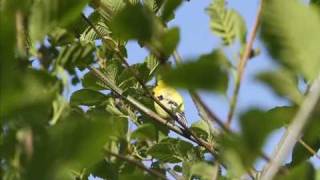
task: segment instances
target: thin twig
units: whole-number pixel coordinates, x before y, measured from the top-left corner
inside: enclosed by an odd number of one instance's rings
[[[244,51],[238,64],[237,76],[236,79],[235,86],[230,104],[229,112],[228,113],[226,125],[229,126],[230,126],[234,115],[237,103],[238,97],[242,79],[247,62],[250,56],[250,53],[252,49],[254,41],[256,37],[259,25],[260,25],[260,21],[262,13],[263,0],[261,0],[261,1],[258,8],[256,17],[251,33],[250,33],[248,41],[245,47]]]
[[[311,87],[310,91],[303,102],[299,110],[289,126],[286,130],[280,141],[276,147],[274,151],[270,163],[266,164],[263,170],[261,178],[263,180],[267,180],[272,179],[277,172],[281,164],[288,154],[292,149],[296,143],[300,136],[304,127],[310,118],[309,118],[316,105],[319,100],[320,96],[320,74],[314,81]]]
[[[167,179],[165,175],[155,170],[151,169],[150,169],[145,166],[140,162],[128,157],[118,154],[114,153],[110,151],[105,150],[106,153],[115,157],[119,159],[127,162],[134,165],[139,168],[142,169],[142,170],[147,172],[151,175],[156,176],[154,177],[162,179],[166,180]]]
[[[320,156],[317,154],[316,150],[315,150],[302,139],[300,137],[299,142],[307,151],[308,149],[308,152],[312,154],[314,156],[320,160]]]

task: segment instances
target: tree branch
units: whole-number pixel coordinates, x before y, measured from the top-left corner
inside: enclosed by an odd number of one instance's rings
[[[185,129],[177,127],[167,122],[169,121],[161,117],[156,113],[151,110],[132,97],[128,95],[128,96],[123,95],[123,90],[118,87],[114,84],[99,70],[93,67],[88,67],[91,72],[99,79],[111,88],[112,91],[135,107],[140,111],[144,113],[150,117],[157,122],[168,127],[169,129],[182,136],[192,141],[205,148],[210,152],[215,155],[215,152],[211,144],[199,138],[193,134],[192,135],[193,132],[189,133],[190,131],[189,129]]]
[[[106,153],[115,157],[119,159],[127,162],[134,165],[139,168],[143,170],[144,171],[145,171],[154,176],[157,178],[166,180],[167,179],[165,175],[159,172],[152,169],[150,169],[145,166],[140,162],[128,157],[122,156],[124,155],[117,154],[107,150],[105,150]]]
[[[122,62],[143,88],[152,99],[154,101],[164,110],[169,114],[171,118],[178,122],[182,129],[180,129],[186,138],[186,136],[190,137],[187,139],[193,139],[193,141],[200,145],[204,147],[210,152],[214,154],[213,146],[196,136],[196,134],[192,131],[181,121],[179,119],[176,115],[162,104],[149,90],[144,83],[139,77],[137,73],[132,70],[127,62],[126,58],[122,56],[122,55],[118,48],[115,49],[115,50],[117,54],[120,58]],[[142,109],[139,110],[144,110],[144,111],[149,113],[149,116],[159,120],[159,118],[164,119],[160,117],[155,113],[149,109],[146,109],[146,107],[142,108],[143,105],[139,103],[131,97],[129,95],[126,99],[132,104],[136,106],[137,108],[138,106]],[[83,14],[82,13],[82,17],[94,30],[102,39],[106,38],[101,34],[87,17]],[[107,41],[115,43],[113,40],[107,39]],[[115,90],[116,88],[119,93],[119,88],[114,86]],[[101,72],[99,76],[105,76]],[[96,73],[97,73],[98,69],[95,69]],[[164,124],[169,125],[169,122]]]
[[[304,127],[308,121],[310,116],[316,105],[319,100],[320,94],[320,74],[314,81],[312,85],[309,94],[305,98],[299,110],[294,118],[292,122],[286,130],[285,134],[282,137],[280,141],[274,151],[271,160],[263,169],[261,180],[267,180],[272,179],[277,172],[281,164],[288,154],[292,149],[296,143],[300,136]]]
[[[82,18],[87,22],[89,26],[93,28],[93,29],[104,41],[113,43],[113,46],[111,47],[116,47],[115,49],[113,49],[117,54],[121,61],[133,76],[138,82],[145,91],[149,97],[161,107],[165,112],[169,114],[169,116],[180,124],[180,125],[185,123],[181,122],[180,122],[179,118],[171,111],[162,104],[153,94],[148,88],[145,84],[140,78],[137,72],[131,69],[129,64],[128,64],[127,60],[121,53],[118,47],[117,46],[117,43],[111,39],[102,35],[96,28],[92,22],[82,13]]]
[[[230,126],[234,115],[237,103],[241,82],[244,72],[247,62],[250,56],[251,51],[253,46],[254,41],[256,37],[259,25],[260,25],[260,21],[262,13],[263,0],[261,0],[257,11],[256,20],[255,18],[254,24],[247,43],[245,47],[244,51],[238,64],[237,76],[235,86],[230,104],[229,113],[228,113],[226,125],[229,126]]]

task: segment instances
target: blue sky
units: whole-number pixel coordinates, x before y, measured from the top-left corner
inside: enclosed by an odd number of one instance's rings
[[[183,4],[178,10],[175,19],[168,26],[178,26],[180,29],[180,41],[178,50],[184,60],[191,57],[196,57],[202,54],[211,52],[215,48],[221,47],[219,39],[210,31],[209,22],[209,16],[206,14],[205,9],[210,4],[211,0],[192,0]],[[264,109],[269,109],[278,106],[282,106],[288,103],[283,99],[276,97],[268,87],[254,80],[254,75],[258,72],[269,70],[276,67],[276,65],[271,59],[259,39],[254,43],[254,48],[261,48],[261,54],[257,57],[249,61],[243,79],[238,101],[237,115],[253,106],[257,106]],[[257,0],[248,0],[244,1],[234,0],[229,0],[228,3],[229,7],[236,9],[244,18],[247,24],[249,33],[250,32],[255,16],[259,1]],[[201,95],[205,101],[216,114],[222,119],[226,119],[228,111],[228,98],[224,96],[215,94],[208,92],[201,92]],[[134,42],[130,42],[127,46],[129,63],[142,62],[144,58],[148,53],[146,50],[142,49]],[[197,112],[187,92],[181,91],[184,97],[186,106],[186,116],[190,123],[199,119]],[[269,140],[264,147],[267,154],[271,153],[273,148],[277,143],[283,130],[279,130],[270,136]],[[320,167],[320,163],[318,159],[312,157],[312,161],[318,169]],[[233,129],[238,130],[239,128],[236,120],[234,121],[232,125]],[[228,55],[235,50],[226,48],[225,51]],[[262,163],[257,163],[257,167],[261,169]],[[232,90],[232,86],[228,93],[229,97]],[[288,160],[291,158],[288,154]],[[231,79],[231,87],[233,83]]]

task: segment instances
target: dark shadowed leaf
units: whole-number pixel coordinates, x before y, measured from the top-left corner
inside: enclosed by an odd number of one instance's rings
[[[106,89],[106,88],[101,81],[99,81],[93,73],[89,72],[87,73],[86,73],[81,81],[82,82],[82,86],[87,89],[99,90]]]
[[[29,23],[31,39],[36,41],[41,40],[45,37],[44,36],[57,26],[65,26],[71,23],[79,17],[86,4],[89,0],[70,0],[66,1],[62,0],[38,0],[33,2],[34,4],[31,13],[30,23]]]
[[[192,144],[185,141],[183,141],[178,139],[169,138],[162,140],[160,143],[156,144],[149,149],[148,154],[149,154],[153,157],[159,159],[160,161],[174,163],[183,162],[181,161],[187,160],[195,156],[194,152],[194,148]]]
[[[161,74],[162,72],[163,79],[170,85],[182,88],[193,89],[200,89],[213,90],[223,92],[227,89],[228,82],[228,78],[226,68],[227,64],[227,60],[223,53],[219,51],[215,51],[210,54],[205,55],[201,56],[197,61],[191,61],[184,63],[173,69],[162,69]]]
[[[284,175],[279,175],[274,179],[277,180],[296,180],[297,178],[302,179],[315,180],[315,170],[313,166],[310,162],[305,162],[298,166],[290,169],[288,173]]]
[[[320,113],[319,108],[320,104],[318,102],[318,106],[317,106],[315,111],[311,117],[309,121],[303,131],[303,135],[301,138],[304,142],[305,143],[317,152],[319,150],[320,146],[320,133],[319,135],[320,129],[320,120],[319,122],[320,117]],[[301,143],[297,143],[293,149],[292,160],[290,164],[290,166],[294,166],[299,165],[299,164],[313,156],[313,154],[308,151]]]
[[[100,104],[107,99],[107,96],[97,91],[90,89],[82,89],[73,93],[70,100],[71,105],[75,105],[75,106],[79,105],[83,105],[90,106]]]
[[[35,137],[39,139],[35,143],[34,155],[27,167],[26,172],[26,179],[64,179],[68,177],[72,174],[72,171],[80,172],[83,168],[88,168],[99,162],[103,157],[103,148],[105,143],[113,137],[121,138],[127,132],[127,121],[123,119],[114,117],[105,111],[100,109],[94,109],[89,111],[86,115],[78,112],[72,112],[56,125],[49,128],[46,134],[40,136],[36,134]]]
[[[161,16],[162,20],[165,22],[169,21],[173,16],[174,18],[174,12],[179,6],[183,1],[181,0],[173,0],[175,1],[170,0],[166,0]]]
[[[89,64],[90,66],[92,62],[93,64],[94,59],[93,55],[94,47],[92,43],[83,43],[77,42],[75,43],[69,44],[61,47],[61,49],[59,55],[56,60],[56,64],[62,66],[69,71],[74,71],[75,67],[77,67],[81,70],[85,69]]]
[[[135,4],[137,5],[128,5],[119,12],[114,18],[111,23],[111,25],[112,33],[119,38],[123,39],[124,40],[134,39],[144,41],[148,40],[151,38],[153,30],[153,20],[153,14],[148,9],[144,7],[140,4]]]
[[[16,112],[25,108],[29,108],[33,106],[37,106],[41,104],[50,104],[53,99],[55,98],[56,94],[60,88],[59,83],[56,78],[46,73],[48,72],[29,69],[19,72],[17,68],[14,72],[16,72],[16,75],[22,77],[19,79],[6,79],[7,83],[2,85],[6,85],[1,88],[1,94],[6,94],[1,99],[0,117],[8,115],[14,112]],[[9,80],[13,81],[10,84]],[[23,74],[18,75],[22,72]],[[13,114],[17,115],[16,113]]]

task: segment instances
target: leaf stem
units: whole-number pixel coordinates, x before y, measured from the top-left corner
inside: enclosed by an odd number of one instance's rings
[[[255,21],[247,43],[246,44],[244,51],[238,64],[236,82],[235,81],[235,86],[230,104],[229,110],[227,118],[226,126],[230,127],[235,111],[236,107],[242,80],[245,68],[251,52],[253,45],[254,41],[256,38],[257,33],[259,25],[260,25],[260,21],[262,13],[263,0],[261,0],[259,4]]]
[[[119,159],[127,162],[134,165],[142,170],[143,170],[156,177],[157,178],[166,180],[167,179],[165,175],[155,170],[151,169],[148,168],[141,163],[140,162],[128,157],[118,154],[112,152],[107,150],[105,150],[106,153]]]
[[[319,101],[320,97],[320,74],[314,81],[311,87],[310,91],[301,105],[299,110],[294,118],[291,123],[286,130],[280,141],[274,150],[271,160],[268,164],[267,163],[263,169],[261,180],[267,180],[272,179],[277,172],[281,164],[288,154],[292,149],[298,140],[301,134],[304,127],[308,121],[310,116],[316,105]]]
[[[299,142],[307,151],[320,160],[320,156],[317,154],[316,150],[315,150],[309,145],[301,138],[298,140]]]

